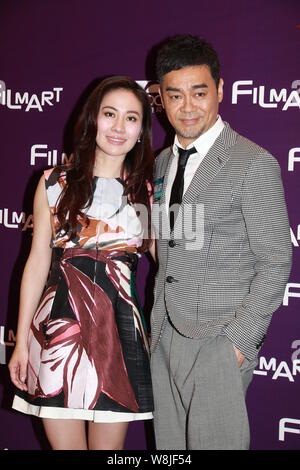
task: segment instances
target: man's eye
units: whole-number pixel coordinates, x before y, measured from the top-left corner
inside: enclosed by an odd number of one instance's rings
[[[172,95],[169,97],[173,100],[177,100],[180,99],[180,95]]]
[[[200,92],[196,93],[196,96],[200,97],[204,97],[205,95],[205,93],[203,92]]]

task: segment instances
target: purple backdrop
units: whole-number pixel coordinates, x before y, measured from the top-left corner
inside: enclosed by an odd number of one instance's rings
[[[300,281],[300,229],[298,195],[300,176],[300,142],[299,127],[300,105],[300,25],[299,4],[298,0],[233,0],[229,2],[200,0],[142,2],[137,0],[110,2],[70,0],[18,1],[2,0],[0,4],[0,42],[1,46],[0,105],[1,156],[0,245],[4,249],[1,261],[0,356],[0,449],[47,449],[40,421],[11,411],[12,388],[9,383],[6,364],[12,351],[16,326],[20,278],[31,242],[32,197],[42,169],[61,161],[62,152],[68,149],[70,128],[80,105],[80,98],[96,78],[112,74],[127,74],[147,85],[154,77],[152,47],[166,36],[181,33],[199,34],[211,41],[219,53],[225,86],[225,97],[219,113],[236,130],[272,152],[278,159],[281,166],[289,213],[294,251],[293,268],[283,304],[275,314],[265,343],[260,353],[260,361],[248,393],[249,416],[252,434],[251,449],[300,449],[300,332],[299,323]],[[153,447],[151,428],[139,423],[130,424],[126,449],[144,449]],[[139,267],[139,290],[147,313],[150,307],[154,268],[144,256]],[[166,132],[159,106],[154,106],[154,145],[157,150],[173,140],[170,131]],[[155,87],[148,87],[156,104]]]

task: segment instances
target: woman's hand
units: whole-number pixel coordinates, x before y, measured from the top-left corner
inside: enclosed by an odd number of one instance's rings
[[[28,348],[25,346],[19,347],[21,346],[16,346],[13,353],[8,366],[10,372],[10,376],[11,380],[16,387],[21,390],[27,391],[26,379],[27,377],[28,352]]]

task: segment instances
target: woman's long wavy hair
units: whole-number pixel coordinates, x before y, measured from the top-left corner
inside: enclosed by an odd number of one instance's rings
[[[121,172],[124,185],[124,196],[128,197],[129,201],[134,204],[143,204],[147,209],[148,218],[147,225],[143,227],[145,236],[139,251],[144,251],[148,249],[151,243],[150,237],[151,229],[151,210],[149,197],[153,192],[152,180],[153,176],[154,155],[152,147],[152,112],[149,98],[146,92],[131,78],[124,76],[115,76],[104,79],[94,90],[89,97],[84,106],[75,128],[73,144],[73,158],[71,164],[62,167],[66,172],[66,186],[60,198],[56,213],[60,226],[65,232],[70,234],[70,240],[75,239],[78,223],[77,216],[81,217],[88,226],[89,221],[83,210],[89,208],[92,203],[94,191],[94,185],[93,172],[95,161],[97,126],[97,119],[101,103],[105,95],[110,92],[119,89],[131,91],[141,103],[143,112],[141,141],[137,143],[126,155]]]

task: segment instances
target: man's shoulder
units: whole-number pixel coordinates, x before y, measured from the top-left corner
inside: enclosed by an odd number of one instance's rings
[[[264,148],[255,142],[248,138],[242,135],[238,134],[237,135],[237,146],[241,148],[246,150],[251,154],[258,155],[262,155],[267,153],[271,153]]]
[[[241,161],[242,159],[246,164],[246,162],[251,164],[255,161],[260,160],[277,162],[277,159],[266,149],[260,145],[248,138],[240,134],[229,127],[227,131],[232,132],[235,134],[234,144],[228,149],[232,155],[232,156]]]

